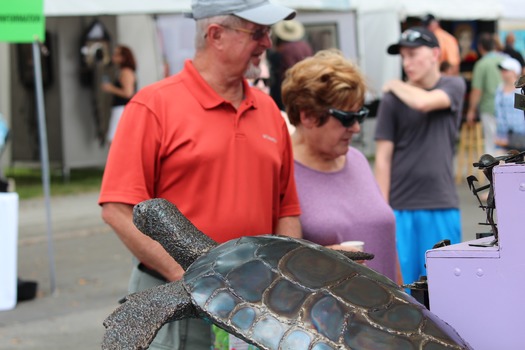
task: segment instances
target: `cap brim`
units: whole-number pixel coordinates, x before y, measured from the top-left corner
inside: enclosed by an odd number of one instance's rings
[[[389,46],[387,50],[388,54],[394,55],[400,53],[400,48],[403,47],[407,47],[414,48],[422,46],[429,46],[419,42],[400,41],[399,43],[393,44]]]
[[[294,18],[296,14],[295,10],[276,4],[270,3],[251,9],[238,12],[233,14],[237,16],[251,22],[261,25],[272,25],[282,20],[289,20]]]
[[[392,55],[399,54],[400,46],[399,44],[393,44],[389,46],[387,50],[387,53]]]

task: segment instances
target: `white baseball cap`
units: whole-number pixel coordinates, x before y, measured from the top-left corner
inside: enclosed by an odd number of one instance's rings
[[[282,20],[288,20],[294,18],[296,14],[295,10],[285,7],[281,5],[272,3],[267,0],[192,0],[192,13],[187,16],[196,20],[221,15],[233,15],[254,23],[261,25],[272,25]]]
[[[521,65],[518,60],[515,59],[509,56],[505,57],[503,61],[501,61],[498,65],[499,68],[503,70],[514,71],[518,76],[521,75],[522,68]]]

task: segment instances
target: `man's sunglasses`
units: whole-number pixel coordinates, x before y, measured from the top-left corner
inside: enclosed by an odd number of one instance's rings
[[[369,109],[363,106],[356,112],[344,111],[332,108],[328,109],[328,114],[340,121],[343,126],[347,128],[353,126],[356,121],[361,124],[368,115],[369,113]]]
[[[246,33],[251,35],[252,40],[256,41],[260,41],[262,39],[271,35],[271,27],[260,27],[254,30],[250,30],[245,28],[226,26],[228,25],[219,25],[225,28],[241,32]]]
[[[421,39],[428,43],[433,44],[434,44],[434,40],[432,40],[432,38],[425,34],[411,29],[406,29],[401,35],[401,40],[410,42],[414,42],[419,39]]]

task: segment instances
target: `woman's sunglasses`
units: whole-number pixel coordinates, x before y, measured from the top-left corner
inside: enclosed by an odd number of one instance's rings
[[[356,121],[361,124],[368,115],[369,113],[369,109],[363,106],[356,112],[344,111],[333,108],[328,109],[328,114],[340,121],[343,126],[347,128],[353,126]]]

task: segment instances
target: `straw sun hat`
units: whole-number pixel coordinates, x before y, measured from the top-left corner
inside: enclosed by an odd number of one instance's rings
[[[295,20],[288,20],[286,21],[281,21],[275,24],[273,28],[273,31],[278,38],[285,41],[291,41],[291,42],[300,40],[304,37],[305,31],[304,27],[299,21]]]

